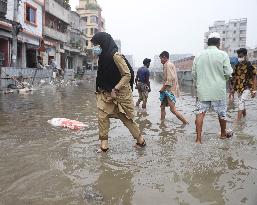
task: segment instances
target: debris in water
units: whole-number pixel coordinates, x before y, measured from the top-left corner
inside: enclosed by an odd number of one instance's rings
[[[87,126],[83,123],[75,120],[71,120],[66,118],[51,118],[53,119],[46,121],[50,124],[57,127],[61,127],[68,128],[74,130],[85,128]]]

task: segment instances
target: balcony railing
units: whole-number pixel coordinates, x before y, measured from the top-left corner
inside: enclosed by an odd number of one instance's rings
[[[44,27],[44,33],[43,31],[44,35],[45,35],[52,38],[60,41],[66,43],[68,38],[66,33],[62,33],[56,30],[52,29],[48,27]]]

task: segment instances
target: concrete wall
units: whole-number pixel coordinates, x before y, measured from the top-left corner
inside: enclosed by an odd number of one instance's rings
[[[80,28],[80,18],[79,14],[73,11],[71,11],[69,15],[69,22],[71,27],[78,30],[82,30]]]
[[[6,89],[9,84],[13,84],[18,85],[18,83],[10,77],[12,77],[17,78],[22,75],[24,79],[25,82],[32,83],[34,77],[35,77],[34,84],[38,83],[41,79],[45,80],[46,82],[50,82],[52,75],[52,70],[40,70],[33,68],[15,68],[7,67],[4,67],[0,68],[0,74],[1,78],[0,79],[0,90]]]
[[[7,10],[6,19],[11,20],[12,22],[13,18],[13,15],[14,5],[13,1],[9,0],[8,0],[7,5]]]
[[[192,86],[193,84],[192,74],[191,71],[178,71],[177,74],[179,83],[182,85]]]
[[[74,70],[72,69],[66,69],[64,75],[64,80],[70,80],[74,79]]]
[[[63,33],[51,28],[45,26],[44,29],[44,35],[48,36],[54,39],[58,40],[62,42],[66,42],[68,41],[68,37],[66,33]]]
[[[48,12],[54,16],[60,19],[66,23],[69,24],[69,11],[53,0],[45,0],[45,11]]]

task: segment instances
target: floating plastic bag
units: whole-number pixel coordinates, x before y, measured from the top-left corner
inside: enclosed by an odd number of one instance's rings
[[[53,119],[46,121],[50,124],[57,127],[60,127],[72,129],[72,130],[85,128],[87,126],[83,123],[75,120],[71,120],[66,118],[51,118]]]

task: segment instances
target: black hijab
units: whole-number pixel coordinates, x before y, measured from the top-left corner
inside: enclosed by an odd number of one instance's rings
[[[99,88],[104,90],[111,91],[121,78],[121,76],[117,67],[113,59],[113,55],[117,52],[118,52],[118,48],[110,34],[109,34],[105,32],[99,32],[95,34],[91,40],[91,41],[94,45],[98,45],[102,48],[102,52],[99,56],[98,64],[98,68],[96,82],[96,90],[98,91]]]
[[[112,60],[113,62],[113,56],[117,51],[118,53],[118,48],[110,34],[109,34],[105,32],[98,32],[92,37],[91,42],[95,45],[100,45],[101,49],[102,47],[102,52],[100,56],[99,57],[98,66],[99,64],[99,69],[103,69],[109,65]]]

